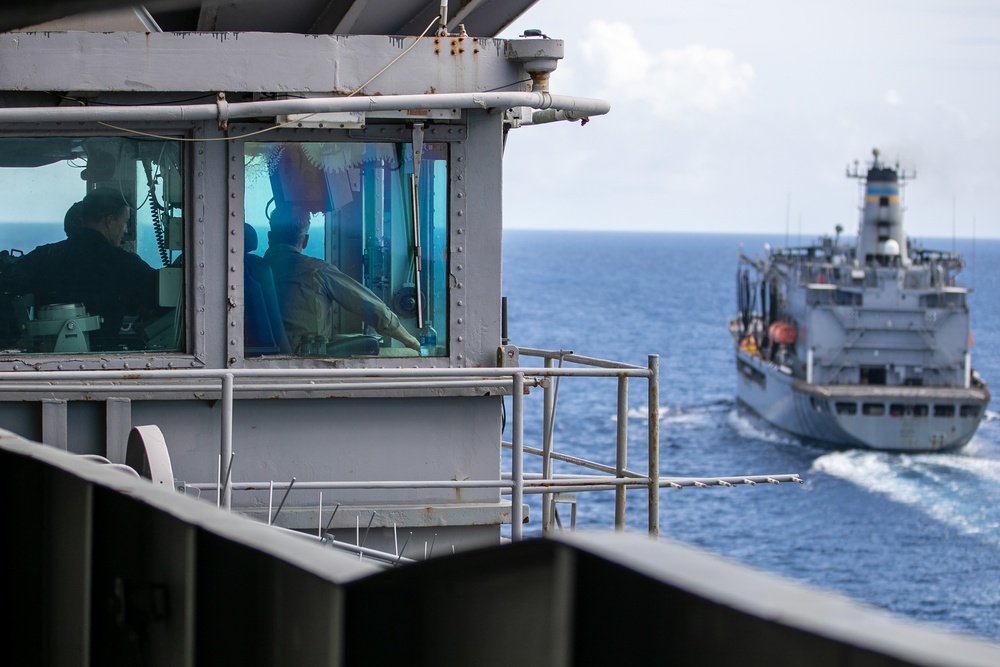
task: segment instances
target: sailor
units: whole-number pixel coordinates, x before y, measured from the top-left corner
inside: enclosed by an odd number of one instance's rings
[[[742,340],[741,345],[742,349],[749,354],[756,355],[758,352],[758,350],[754,336],[748,335]]]
[[[90,334],[91,349],[97,351],[119,351],[138,344],[130,325],[142,314],[157,307],[157,272],[139,257],[118,247],[127,229],[130,216],[130,205],[117,190],[102,189],[93,191],[70,208],[63,223],[68,239],[36,248],[17,262],[16,279],[21,294],[34,294],[35,306],[62,303],[82,303],[89,314],[102,317],[101,329]]]
[[[64,232],[67,238],[74,234],[83,227],[82,216],[83,203],[82,200],[73,204],[67,211],[64,217]]]
[[[309,213],[281,205],[272,212],[270,219],[269,245],[265,258],[272,270],[283,322],[290,344],[301,353],[302,347],[317,339],[330,340],[340,332],[335,330],[332,307],[336,304],[357,316],[380,334],[396,339],[409,348],[419,351],[420,342],[407,331],[394,313],[375,294],[328,262],[302,254],[309,240]]]

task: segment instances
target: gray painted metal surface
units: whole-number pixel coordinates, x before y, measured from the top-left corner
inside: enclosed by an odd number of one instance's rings
[[[627,644],[627,661],[637,664],[704,661],[706,655],[721,662],[778,665],[903,665],[980,667],[1000,662],[1000,645],[895,619],[880,611],[729,562],[690,547],[630,535],[578,534],[481,550],[386,569],[375,560],[342,554],[298,535],[236,517],[113,468],[0,431],[0,485],[6,505],[20,510],[3,514],[3,534],[15,536],[18,548],[2,550],[5,602],[18,611],[0,627],[6,658],[14,664],[92,665],[299,664],[526,665],[616,664],[623,658],[622,637],[645,637]]]
[[[880,163],[877,149],[868,173],[848,173],[865,183],[857,245],[848,246],[828,237],[812,247],[775,249],[762,259],[741,258],[738,286],[739,314],[730,324],[736,351],[738,401],[771,423],[796,435],[841,446],[901,451],[934,451],[960,448],[973,436],[991,399],[988,385],[972,370],[967,288],[958,286],[955,279],[965,262],[955,253],[922,249],[907,238],[903,227],[901,189],[907,175]]]
[[[347,36],[256,33],[160,33],[38,32],[0,34],[0,56],[5,64],[0,90],[48,90],[142,92],[199,92],[228,91],[254,93],[365,95],[453,93],[469,93],[495,89],[530,90],[525,71],[506,56],[504,40],[463,38],[462,51],[453,53],[450,45],[435,44],[435,37],[426,37],[414,44],[415,38],[378,35]],[[364,85],[386,65],[409,49],[413,48],[370,83]],[[49,58],[65,64],[62,69],[45,66]],[[78,60],[81,53],[87,53],[87,66]]]

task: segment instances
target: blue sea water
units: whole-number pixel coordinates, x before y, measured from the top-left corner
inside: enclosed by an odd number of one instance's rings
[[[646,365],[648,353],[660,355],[661,476],[800,473],[806,483],[661,491],[660,535],[690,543],[742,562],[847,595],[902,616],[1000,640],[1000,418],[995,398],[974,440],[958,452],[930,455],[891,454],[859,450],[833,451],[807,446],[738,412],[735,401],[735,369],[727,323],[735,308],[736,254],[758,255],[765,244],[786,245],[784,236],[505,231],[504,281],[511,345],[555,349]],[[970,298],[974,336],[973,365],[996,390],[1000,383],[1000,240],[924,239],[923,247],[961,251],[968,263],[960,282],[975,289]],[[612,463],[615,449],[615,380],[563,380],[560,389],[555,438],[556,450]],[[644,383],[630,385],[630,468],[643,470],[647,407]],[[613,522],[613,493],[578,495],[579,527],[608,528]],[[530,397],[524,430],[526,445],[541,446],[538,395]],[[627,520],[629,530],[646,530],[645,495],[629,493]],[[531,522],[525,532],[540,531],[540,507],[531,495]],[[538,461],[526,460],[525,470],[539,470]]]

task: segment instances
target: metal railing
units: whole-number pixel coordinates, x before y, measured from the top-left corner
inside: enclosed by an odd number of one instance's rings
[[[545,535],[553,530],[556,494],[613,489],[615,493],[614,529],[622,531],[625,525],[626,491],[628,486],[645,487],[648,491],[648,532],[653,535],[659,534],[659,355],[649,355],[647,367],[638,366],[579,355],[564,350],[554,351],[520,348],[521,356],[542,358],[546,373],[559,372],[543,388],[542,449],[520,447],[520,451],[540,456],[542,460],[542,476],[525,483],[529,489],[542,494],[542,530]],[[584,375],[581,368],[572,369],[564,368],[563,363],[576,364],[589,370],[586,376],[617,377],[615,464],[613,468],[580,458],[554,452],[553,437],[560,380],[567,375]],[[628,470],[628,413],[629,381],[630,377],[645,378],[647,382],[648,427],[647,432],[647,472],[643,474]],[[603,473],[599,475],[577,476],[553,476],[553,464],[555,460]],[[511,443],[503,443],[511,447],[513,460],[518,429],[515,425]]]
[[[157,381],[184,380],[200,381],[199,389],[206,390],[205,382],[218,381],[221,399],[221,433],[216,481],[186,484],[190,488],[217,492],[217,505],[230,510],[233,490],[259,490],[263,488],[288,492],[293,485],[297,490],[450,489],[496,488],[511,495],[511,540],[521,540],[524,496],[537,493],[543,496],[543,532],[552,531],[555,494],[611,490],[615,492],[615,529],[625,530],[626,489],[639,486],[647,490],[648,533],[659,534],[659,489],[802,481],[795,474],[692,478],[659,478],[659,357],[651,354],[645,367],[587,357],[564,351],[547,351],[521,348],[520,355],[543,359],[543,367],[477,368],[345,369],[213,369],[18,371],[0,374],[0,388],[15,386],[24,391],[50,391],[64,389],[58,382],[86,383],[87,393],[124,392],[130,387],[121,381],[141,383],[143,391],[189,391],[193,385]],[[511,471],[494,480],[417,480],[233,482],[233,405],[237,392],[260,390],[265,385],[269,391],[423,389],[494,387],[510,388],[512,441],[503,445],[511,449]],[[617,377],[617,422],[614,467],[554,451],[553,434],[560,380],[565,377]],[[648,407],[647,469],[644,473],[628,470],[628,395],[630,378],[646,379]],[[543,387],[542,448],[524,445],[524,391],[527,386]],[[601,474],[553,475],[553,461],[566,462]],[[542,457],[542,475],[524,473],[524,453]],[[562,363],[574,363],[578,367],[563,367]]]

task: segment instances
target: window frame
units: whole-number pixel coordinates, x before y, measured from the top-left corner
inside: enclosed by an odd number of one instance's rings
[[[427,123],[424,128],[424,143],[448,143],[447,243],[446,292],[448,330],[447,355],[430,357],[415,356],[313,357],[274,355],[246,357],[244,353],[243,248],[245,212],[245,178],[244,159],[246,142],[320,142],[409,143],[412,139],[412,129],[402,122],[388,122],[368,125],[358,129],[301,128],[280,128],[262,135],[253,133],[267,126],[256,124],[230,124],[230,132],[239,137],[230,143],[230,171],[226,179],[229,186],[228,201],[230,205],[228,237],[230,241],[227,293],[237,295],[235,308],[231,308],[226,325],[234,334],[227,337],[227,358],[229,367],[266,368],[287,368],[290,363],[302,368],[338,367],[343,368],[447,367],[460,365],[469,355],[461,276],[455,277],[462,267],[463,235],[467,232],[458,217],[463,216],[465,168],[465,142],[469,134],[464,122]]]
[[[184,189],[183,246],[181,251],[185,259],[183,269],[184,309],[184,349],[176,352],[164,351],[90,352],[83,354],[37,353],[0,356],[0,371],[37,370],[55,370],[66,371],[192,368],[206,368],[206,299],[203,274],[197,286],[192,266],[205,264],[205,234],[204,215],[195,211],[196,202],[204,201],[206,194],[204,175],[208,168],[205,150],[193,150],[191,142],[205,136],[204,125],[199,123],[159,124],[123,122],[116,124],[126,131],[114,130],[91,123],[72,129],[56,124],[10,124],[0,135],[0,139],[10,138],[107,137],[135,138],[127,129],[134,129],[143,133],[174,137],[181,140],[181,159]]]

